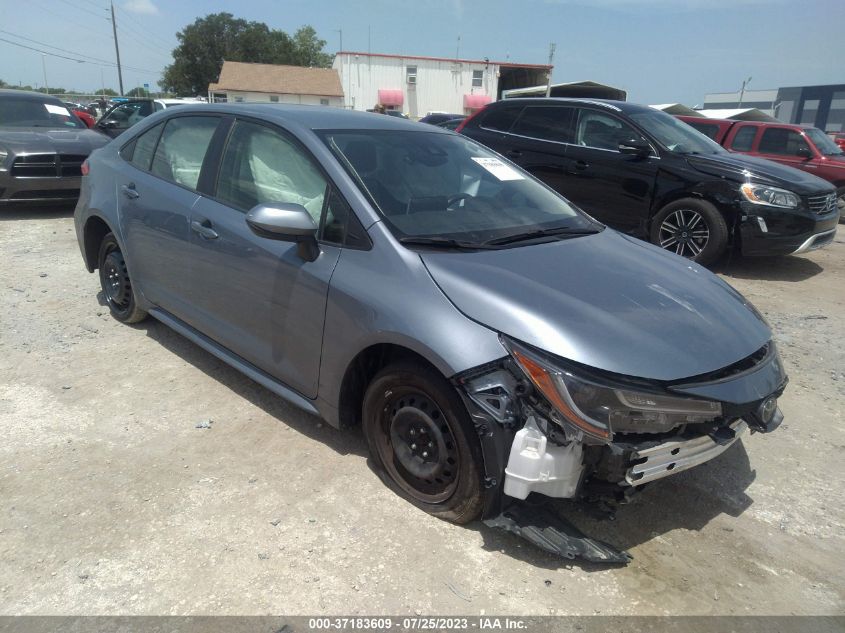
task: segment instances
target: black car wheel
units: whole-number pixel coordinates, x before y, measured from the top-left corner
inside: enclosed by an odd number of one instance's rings
[[[382,370],[374,377],[365,394],[363,406],[363,428],[372,458],[386,484],[416,506],[437,517],[461,524],[471,521],[480,513],[482,501],[482,460],[478,440],[463,404],[452,386],[434,370],[414,363],[398,363]]]
[[[130,324],[139,322],[146,318],[147,313],[138,306],[126,263],[119,245],[113,233],[109,233],[104,236],[99,249],[98,264],[99,274],[102,291],[111,313],[119,321]]]
[[[727,225],[723,216],[713,205],[703,200],[683,199],[667,205],[653,218],[650,238],[653,244],[704,265],[711,263],[721,256],[727,246],[728,236]]]

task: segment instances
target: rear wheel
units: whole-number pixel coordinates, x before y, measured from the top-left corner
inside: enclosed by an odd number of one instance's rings
[[[107,233],[100,244],[98,263],[99,274],[102,291],[111,313],[117,320],[129,324],[140,322],[147,316],[146,312],[137,306],[136,296],[131,281],[126,263],[119,245],[113,233]]]
[[[665,206],[654,218],[652,224],[650,238],[655,245],[704,265],[711,263],[721,256],[727,247],[728,237],[728,229],[724,217],[713,205],[706,201],[694,199],[683,199]]]
[[[386,484],[405,499],[432,515],[460,524],[469,522],[480,514],[482,503],[482,461],[479,443],[465,408],[451,384],[433,369],[415,363],[403,362],[386,367],[374,377],[365,394],[363,405],[363,428],[372,458]]]

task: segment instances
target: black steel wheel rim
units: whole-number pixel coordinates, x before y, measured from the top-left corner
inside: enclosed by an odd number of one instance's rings
[[[124,258],[119,250],[112,250],[107,254],[101,267],[101,284],[107,301],[118,313],[128,310],[132,295],[132,288]]]
[[[377,446],[380,458],[391,476],[402,489],[414,498],[427,503],[440,503],[450,498],[457,487],[460,456],[451,423],[439,407],[431,398],[417,390],[408,389],[402,392],[394,391],[387,397],[378,425]]]
[[[679,209],[669,214],[663,221],[660,226],[658,238],[661,247],[684,257],[693,258],[697,256],[706,248],[710,235],[709,228],[706,221],[700,213],[691,209]]]

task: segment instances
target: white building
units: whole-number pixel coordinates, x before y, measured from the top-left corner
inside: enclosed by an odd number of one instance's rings
[[[265,102],[336,106],[343,107],[344,101],[338,73],[332,69],[224,61],[218,81],[208,86],[209,102]]]
[[[352,52],[343,51],[336,54],[333,67],[339,74],[347,108],[358,110],[373,109],[378,103],[392,110],[400,110],[415,119],[433,112],[469,114],[490,102],[499,99],[503,90],[535,86],[546,82],[553,66],[479,60]]]

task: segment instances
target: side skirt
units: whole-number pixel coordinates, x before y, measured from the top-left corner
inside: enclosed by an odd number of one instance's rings
[[[314,415],[320,416],[312,401],[296,392],[268,374],[196,330],[176,317],[159,308],[152,308],[149,314],[189,340],[277,395],[305,411]]]

